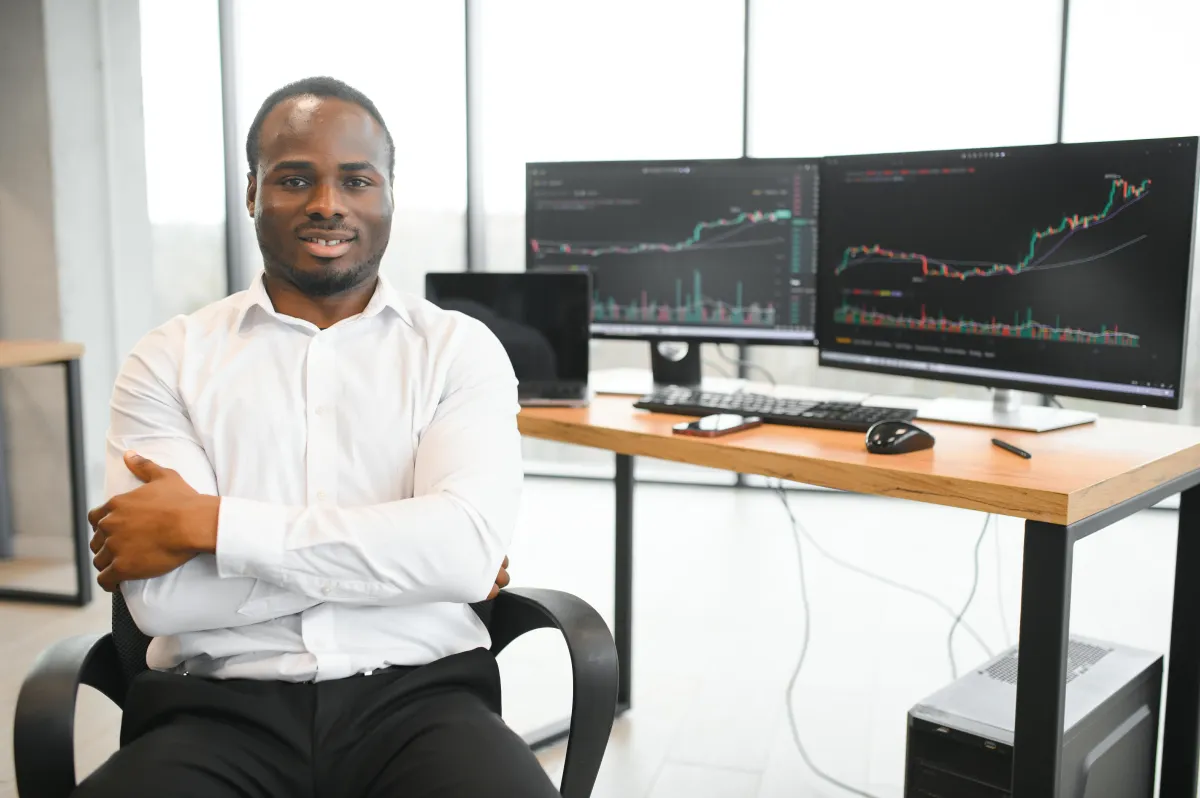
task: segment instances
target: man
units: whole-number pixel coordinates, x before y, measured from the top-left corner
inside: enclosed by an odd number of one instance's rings
[[[247,207],[254,220],[265,269],[248,290],[160,326],[136,346],[115,383],[108,441],[107,503],[92,512],[94,562],[105,590],[121,590],[135,623],[152,638],[146,672],[133,683],[124,712],[121,749],[78,788],[78,797],[152,795],[173,798],[336,796],[356,798],[558,795],[530,751],[499,717],[499,678],[486,630],[468,605],[493,595],[508,582],[506,551],[514,530],[521,480],[515,377],[503,349],[480,322],[398,293],[377,273],[392,227],[394,145],[371,100],[337,80],[315,78],[288,85],[266,99],[249,132]]]

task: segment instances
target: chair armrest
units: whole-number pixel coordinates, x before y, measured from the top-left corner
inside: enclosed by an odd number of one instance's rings
[[[497,655],[513,640],[526,632],[541,628],[557,628],[565,638],[571,660],[573,692],[569,737],[560,789],[563,798],[587,798],[593,788],[608,742],[615,716],[619,673],[618,656],[612,635],[602,617],[588,604],[575,596],[555,590],[528,588],[509,588],[501,592],[493,602],[489,626],[493,641],[492,652]]]
[[[27,798],[66,798],[76,788],[73,733],[76,700],[79,686],[85,684],[95,687],[119,705],[123,702],[124,682],[115,647],[110,634],[74,636],[54,643],[40,655],[22,684],[15,711],[13,733],[13,753],[18,794]]]

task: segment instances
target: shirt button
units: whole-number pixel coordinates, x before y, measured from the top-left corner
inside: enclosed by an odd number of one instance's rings
[[[316,496],[318,500],[325,500],[327,497],[327,493],[323,490],[317,492]]]
[[[315,413],[318,417],[324,415],[325,411],[325,406],[320,406],[316,408]]]
[[[332,591],[332,587],[327,584],[322,587],[321,592],[325,595],[329,595]]]

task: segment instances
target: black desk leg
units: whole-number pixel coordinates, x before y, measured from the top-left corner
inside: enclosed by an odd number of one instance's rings
[[[1013,798],[1058,798],[1060,791],[1060,775],[1063,734],[1072,570],[1073,538],[1064,526],[1026,520],[1019,641],[1019,660],[1014,739]]]
[[[631,707],[632,613],[633,525],[633,456],[617,454],[615,480],[614,626],[613,635],[618,656],[619,674],[616,715],[620,716]],[[536,750],[556,743],[569,737],[570,719],[557,722],[524,735],[525,742]]]
[[[82,395],[79,359],[65,361],[65,377],[68,423],[68,436],[73,544],[76,564],[76,597],[78,606],[86,606],[92,599],[91,559],[89,545],[90,527],[87,520],[86,476],[82,411]]]
[[[615,490],[614,622],[614,639],[618,653],[619,679],[617,702],[617,713],[621,714],[631,707],[632,617],[633,528],[633,492],[634,488],[633,459],[631,455],[616,454]]]
[[[56,593],[18,588],[0,588],[0,600],[9,600],[77,606],[84,606],[90,603],[92,596],[90,540],[90,527],[87,521],[87,507],[80,365],[78,359],[61,362],[65,370],[66,403],[68,428],[69,468],[68,478],[71,494],[71,533],[76,575],[74,594]],[[5,476],[0,467],[0,480]]]
[[[1198,758],[1200,754],[1200,487],[1193,487],[1182,493],[1179,513],[1174,592],[1160,780],[1160,795],[1196,797],[1200,781],[1198,777]]]
[[[7,559],[14,556],[14,531],[11,496],[9,488],[10,483],[7,466],[6,418],[2,401],[0,404],[0,559]]]

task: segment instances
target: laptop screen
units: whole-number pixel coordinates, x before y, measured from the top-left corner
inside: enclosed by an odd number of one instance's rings
[[[589,360],[591,283],[589,274],[582,272],[458,273],[431,273],[426,275],[426,298],[443,309],[459,311],[482,321],[496,336],[507,351],[519,382],[524,384],[562,382],[587,383]]]

